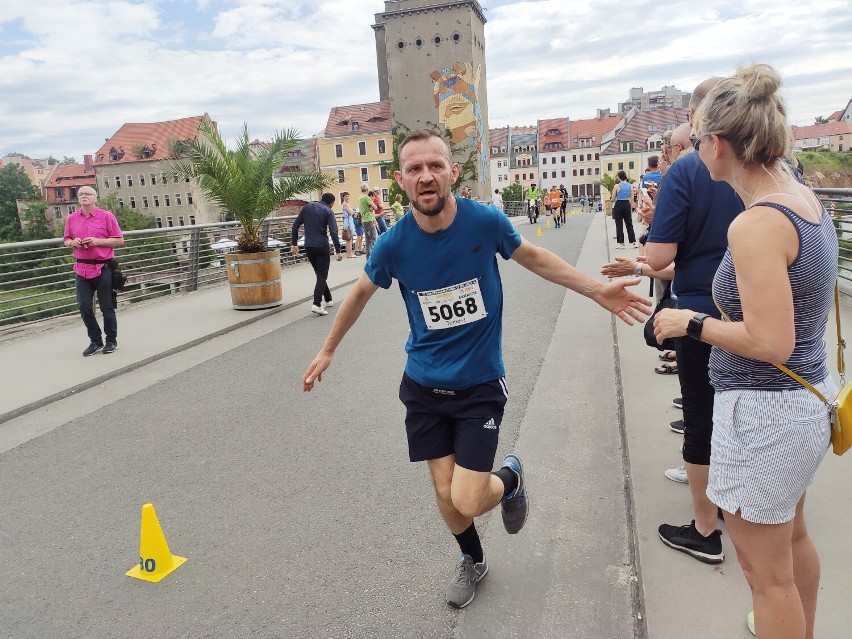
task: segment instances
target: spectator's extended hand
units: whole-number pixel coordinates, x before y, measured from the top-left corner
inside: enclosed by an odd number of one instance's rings
[[[291,253],[295,255],[299,253],[299,249],[297,245],[295,244],[294,243],[291,247]]]
[[[611,278],[625,276],[631,276],[635,275],[635,270],[638,266],[638,262],[626,257],[615,257],[615,261],[604,265],[601,268],[601,274]]]
[[[658,343],[662,344],[665,339],[686,336],[686,331],[690,320],[695,314],[695,312],[687,309],[663,309],[654,317],[654,332]]]
[[[617,316],[628,325],[633,325],[635,321],[643,322],[652,312],[652,303],[650,299],[636,294],[626,288],[640,283],[641,278],[635,277],[628,279],[623,279],[604,284],[590,297],[597,303]]]

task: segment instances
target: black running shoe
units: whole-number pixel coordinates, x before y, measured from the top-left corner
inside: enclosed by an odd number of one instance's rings
[[[694,519],[690,525],[676,526],[665,524],[660,525],[658,530],[661,541],[668,546],[685,553],[704,563],[711,564],[718,564],[724,562],[724,555],[721,542],[721,530],[716,530],[707,537],[703,536],[696,530]]]
[[[674,432],[680,434],[684,434],[684,420],[680,419],[672,422],[670,422],[670,429]]]

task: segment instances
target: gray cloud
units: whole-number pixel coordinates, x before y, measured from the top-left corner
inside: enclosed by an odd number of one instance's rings
[[[35,156],[89,154],[125,122],[153,121],[209,113],[230,136],[247,121],[252,135],[262,138],[278,128],[295,127],[308,136],[322,129],[332,106],[378,100],[372,14],[383,10],[383,0],[252,0],[176,2],[129,0],[56,0],[39,4],[5,0],[0,22],[0,153],[18,149]],[[688,1],[639,0],[618,8],[593,2],[487,0],[486,50],[490,126],[533,124],[537,118],[569,116],[574,119],[593,117],[596,108],[616,108],[634,85],[650,91],[671,84],[687,92],[707,76],[732,74],[737,64],[758,61],[774,64],[782,74],[792,122],[804,125],[847,104],[852,86],[852,21],[847,0],[825,0],[818,4],[776,0],[728,0],[706,7]]]

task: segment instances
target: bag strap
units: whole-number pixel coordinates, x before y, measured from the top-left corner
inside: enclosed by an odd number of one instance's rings
[[[841,381],[841,388],[845,383],[845,360],[844,356],[845,342],[842,337],[841,327],[840,308],[839,283],[836,281],[834,292],[834,302],[838,344],[837,349],[837,366]],[[819,398],[825,405],[832,405],[821,392],[820,392],[811,384],[782,364],[773,363],[774,366],[792,378]],[[727,314],[716,304],[723,320],[727,322],[731,321]]]

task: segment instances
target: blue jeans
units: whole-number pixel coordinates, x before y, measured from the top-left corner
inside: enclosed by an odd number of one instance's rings
[[[103,336],[94,311],[94,298],[97,294],[98,304],[103,317],[106,341],[116,343],[117,339],[117,322],[112,287],[112,270],[105,264],[98,278],[88,279],[76,274],[76,291],[77,301],[81,316],[91,342],[97,344],[103,344]]]
[[[384,233],[388,230],[384,217],[376,217],[377,233],[378,235],[382,235]]]

